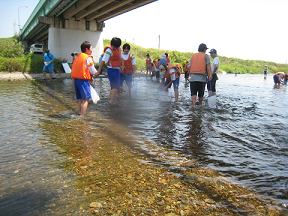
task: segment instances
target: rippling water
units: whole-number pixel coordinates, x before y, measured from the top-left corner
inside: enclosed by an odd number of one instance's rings
[[[133,134],[139,139],[138,144],[125,143],[125,137],[122,144],[123,148],[133,145],[133,149],[142,149],[153,156],[155,148],[171,150],[181,153],[181,158],[173,158],[174,161],[186,159],[195,159],[204,166],[212,168],[232,178],[236,182],[256,190],[265,197],[275,199],[281,203],[287,203],[288,195],[287,187],[288,182],[287,159],[288,154],[287,129],[288,124],[287,115],[287,87],[274,88],[272,75],[268,76],[267,80],[263,80],[263,75],[220,75],[217,84],[217,109],[211,109],[206,106],[198,106],[192,109],[189,87],[181,76],[179,103],[160,102],[158,96],[161,84],[141,76],[134,79],[138,86],[137,99],[130,99],[126,90],[113,107],[108,105],[109,85],[107,79],[96,79],[95,86],[101,88],[101,101],[96,105],[90,103],[87,112],[87,124],[71,118],[71,114],[77,112],[78,107],[74,98],[73,81],[69,79],[55,80],[51,83],[46,83],[30,81],[18,82],[4,82],[0,83],[1,138],[0,145],[1,182],[0,211],[12,214],[40,214],[50,208],[59,214],[64,214],[82,203],[87,198],[75,188],[69,186],[75,184],[75,172],[61,169],[67,166],[67,157],[76,160],[75,155],[80,151],[79,146],[71,144],[81,136],[85,141],[83,146],[88,152],[89,140],[81,130],[85,128],[92,131],[94,137],[105,137],[112,131],[106,131],[99,126],[99,122],[93,121],[94,118],[117,125],[122,125],[128,133]],[[159,165],[166,163],[160,160],[152,162]],[[148,146],[147,141],[154,144],[154,150]],[[163,150],[162,158],[170,158]],[[79,164],[79,169],[86,168],[85,164]],[[71,133],[77,126],[79,133]],[[137,152],[133,157],[141,156],[141,151]],[[102,146],[109,149],[109,144]]]

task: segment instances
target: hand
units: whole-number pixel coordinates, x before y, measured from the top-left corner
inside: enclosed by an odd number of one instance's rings
[[[208,81],[211,81],[212,79],[212,75],[209,75]]]
[[[100,75],[101,71],[98,70],[98,72],[94,74],[94,77],[96,77]]]

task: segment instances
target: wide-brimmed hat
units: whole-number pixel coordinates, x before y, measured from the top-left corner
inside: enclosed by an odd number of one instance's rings
[[[159,67],[159,71],[160,75],[164,75],[166,73],[166,69],[164,65],[161,64]]]

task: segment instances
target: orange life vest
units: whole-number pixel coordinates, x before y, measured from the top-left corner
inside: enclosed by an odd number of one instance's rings
[[[274,74],[277,75],[275,76],[282,74],[284,77],[285,75],[285,73],[281,71]]]
[[[72,79],[78,79],[91,80],[90,70],[87,68],[86,68],[85,64],[89,56],[90,57],[93,59],[92,56],[90,56],[84,53],[80,53],[76,58],[73,63],[72,67],[71,76]],[[94,63],[90,65],[90,66],[94,64]],[[89,68],[89,65],[88,66]]]
[[[130,53],[127,60],[124,60],[124,64],[125,68],[124,70],[120,70],[120,74],[133,74],[132,58],[132,54],[131,56]]]
[[[171,80],[170,73],[170,69],[174,68],[176,71],[175,73],[176,79],[178,78],[180,73],[179,69],[175,66],[169,63],[166,65],[168,65],[166,73],[163,75],[163,77],[169,80]]]
[[[170,61],[169,57],[165,57],[167,61],[167,63],[170,63]]]
[[[155,64],[157,70],[159,67],[159,61],[156,61]]]
[[[155,72],[156,68],[155,69],[155,64],[153,63],[151,63],[152,67],[151,65],[151,71],[154,72]]]
[[[191,59],[190,74],[194,73],[195,74],[205,74],[206,72],[206,63],[205,59],[206,55],[205,53],[199,52],[200,53],[193,54]]]
[[[151,66],[151,61],[152,63],[151,58],[147,58],[146,61],[146,66]]]
[[[110,44],[104,48],[104,54],[105,52],[109,47],[112,52],[113,53],[111,57],[110,58],[109,63],[108,61],[108,66],[113,67],[111,68],[116,68],[121,66],[121,50],[120,46],[117,50],[113,50],[111,47],[111,44]]]

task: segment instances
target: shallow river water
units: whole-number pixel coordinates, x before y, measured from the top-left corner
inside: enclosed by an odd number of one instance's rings
[[[52,82],[34,81],[0,82],[0,109],[1,113],[0,138],[0,212],[4,215],[88,215],[92,210],[97,214],[132,215],[131,212],[141,215],[159,214],[179,211],[183,215],[190,215],[192,210],[182,204],[199,206],[200,201],[195,200],[191,201],[191,195],[201,190],[209,208],[230,208],[234,214],[253,214],[251,205],[246,212],[231,206],[218,197],[211,201],[212,197],[201,188],[191,189],[191,169],[197,169],[197,177],[202,169],[217,173],[213,177],[248,189],[264,200],[273,200],[284,210],[281,204],[288,202],[288,177],[287,164],[288,148],[287,87],[274,88],[272,74],[265,81],[262,75],[220,75],[217,84],[217,108],[212,109],[205,105],[192,108],[189,87],[181,76],[179,103],[159,102],[158,92],[161,86],[159,82],[138,76],[134,79],[138,86],[136,99],[131,99],[126,91],[116,101],[116,105],[108,106],[109,82],[104,78],[94,80],[94,85],[101,89],[101,99],[97,105],[89,103],[85,121],[74,117],[78,110],[77,102],[74,98],[73,79],[57,79]],[[176,192],[181,194],[181,204],[176,204],[180,199]],[[158,207],[151,206],[155,199]],[[163,184],[167,188],[158,192]]]

